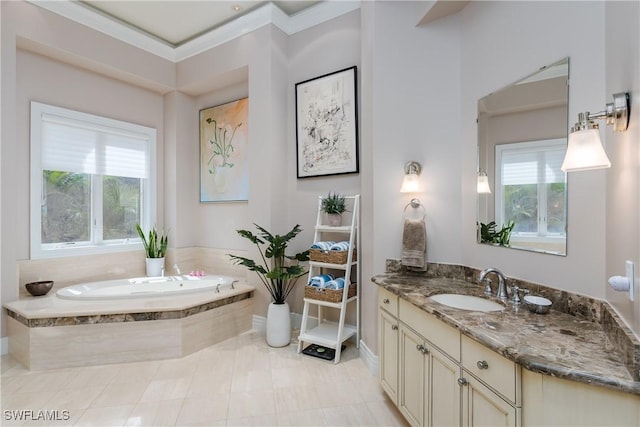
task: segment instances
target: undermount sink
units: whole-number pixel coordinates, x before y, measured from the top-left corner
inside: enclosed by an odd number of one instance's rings
[[[497,311],[501,311],[505,309],[503,305],[484,298],[467,295],[453,294],[439,294],[430,297],[432,300],[444,305],[459,309],[474,311],[488,312]]]

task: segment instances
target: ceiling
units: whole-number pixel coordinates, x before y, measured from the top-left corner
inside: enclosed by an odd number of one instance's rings
[[[292,16],[321,2],[309,0],[299,1],[257,1],[237,0],[233,1],[213,0],[172,0],[168,1],[152,0],[129,0],[125,1],[103,0],[83,0],[78,3],[91,11],[134,29],[165,43],[172,47],[178,47],[194,39],[241,17],[269,3],[273,3],[287,15]]]

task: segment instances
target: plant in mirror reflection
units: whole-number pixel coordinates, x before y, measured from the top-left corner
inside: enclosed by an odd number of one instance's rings
[[[495,221],[492,221],[487,224],[479,222],[480,232],[480,242],[508,247],[512,231],[515,226],[515,222],[512,220],[505,224],[498,230]]]

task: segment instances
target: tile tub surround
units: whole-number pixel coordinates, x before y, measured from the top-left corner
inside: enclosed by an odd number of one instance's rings
[[[625,363],[630,357],[622,354],[627,348],[617,348],[618,341],[634,339],[633,335],[624,339],[619,336],[617,341],[611,340],[600,322],[595,319],[604,319],[606,323],[618,324],[610,313],[615,313],[606,303],[581,296],[568,295],[566,304],[555,300],[550,313],[543,315],[532,314],[524,306],[514,307],[510,301],[503,312],[483,313],[456,309],[439,304],[429,299],[432,295],[451,292],[484,297],[483,290],[475,281],[479,271],[468,267],[442,264],[429,264],[427,273],[417,274],[403,271],[393,259],[386,263],[389,272],[372,277],[373,282],[456,328],[466,335],[531,371],[580,382],[602,386],[640,396],[640,380],[632,375]],[[549,297],[567,293],[552,290],[533,284],[522,285],[534,294]],[[508,285],[524,283],[508,279]],[[636,339],[631,346],[632,350],[639,347]],[[618,333],[626,337],[625,330]]]
[[[58,298],[54,295],[44,297],[20,300],[4,305],[8,315],[9,353],[30,369],[37,370],[181,357],[251,329],[254,287],[238,283],[235,290],[225,289],[219,293],[209,292],[168,297],[153,297],[135,300],[99,301],[71,301]]]

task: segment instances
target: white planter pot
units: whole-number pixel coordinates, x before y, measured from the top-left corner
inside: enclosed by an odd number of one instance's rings
[[[268,308],[266,328],[266,340],[268,345],[272,347],[282,347],[290,345],[291,335],[290,309],[288,303],[283,304],[279,304],[271,303]]]
[[[342,219],[341,214],[337,214],[329,213],[327,216],[328,225],[333,226],[341,226],[342,222]]]
[[[164,275],[164,264],[165,258],[146,258],[146,275],[149,277],[156,277]]]

